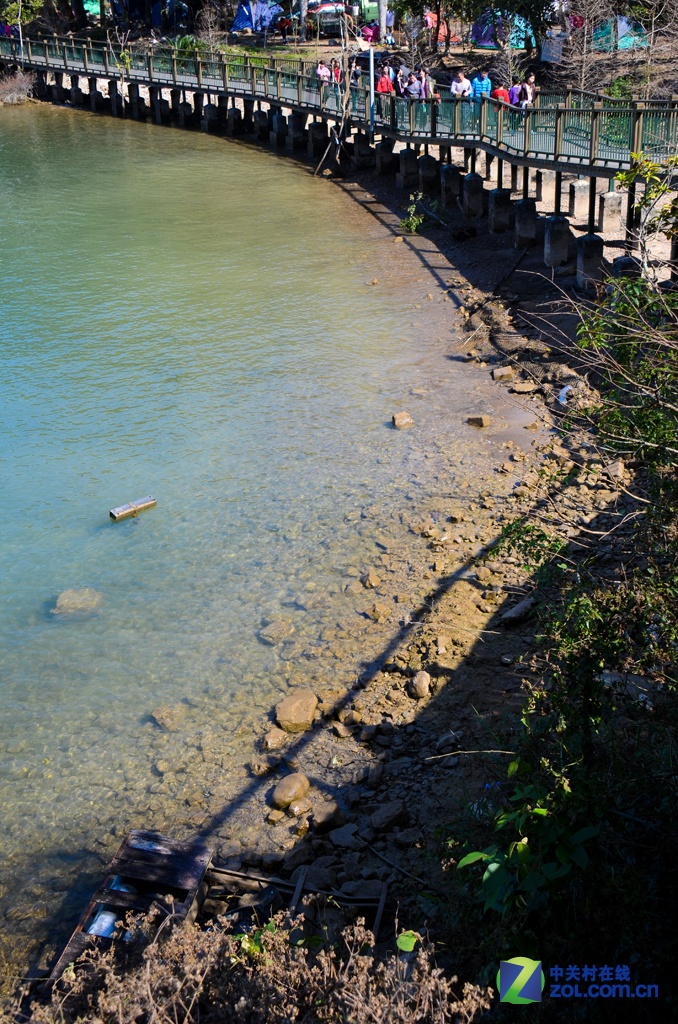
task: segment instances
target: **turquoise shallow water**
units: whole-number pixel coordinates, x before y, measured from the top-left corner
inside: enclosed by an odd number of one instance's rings
[[[170,830],[190,827],[208,783],[222,801],[237,793],[244,754],[251,750],[265,713],[291,682],[337,679],[320,657],[324,630],[354,611],[344,592],[346,570],[367,565],[375,547],[356,526],[364,509],[400,501],[417,475],[420,488],[427,472],[412,434],[385,431],[385,423],[419,374],[423,340],[405,324],[399,304],[368,285],[379,256],[380,230],[339,191],[277,156],[219,140],[45,107],[0,110],[0,196],[2,228],[0,259],[0,490],[0,804],[2,808],[0,912],[12,930],[32,937],[44,922],[70,915],[124,828],[141,823]],[[91,586],[103,595],[99,614],[78,618],[56,617],[52,610],[60,591]],[[158,508],[133,521],[111,524],[107,509],[148,493],[158,498]],[[182,704],[187,718],[179,735],[160,734],[148,715],[164,704]],[[292,624],[293,646],[268,648],[256,636],[263,622],[281,618]],[[172,774],[157,769],[162,757],[172,764]]]

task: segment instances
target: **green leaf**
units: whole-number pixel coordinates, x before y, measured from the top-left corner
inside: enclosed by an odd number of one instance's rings
[[[476,862],[488,860],[489,858],[488,854],[480,851],[476,851],[467,855],[457,864],[457,868],[460,869]]]
[[[572,843],[576,844],[580,844],[598,835],[600,830],[598,826],[586,826],[576,832],[571,838]]]
[[[402,932],[397,938],[396,943],[398,948],[404,952],[412,952],[415,947],[419,937],[417,933],[411,930]]]

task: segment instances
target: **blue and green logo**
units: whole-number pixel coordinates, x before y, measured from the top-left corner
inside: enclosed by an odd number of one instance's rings
[[[497,976],[497,985],[500,996],[500,1001],[513,1004],[527,1004],[535,1002],[541,1002],[542,993],[545,983],[545,978],[541,962],[524,957],[516,957],[506,961],[500,961],[499,970]]]

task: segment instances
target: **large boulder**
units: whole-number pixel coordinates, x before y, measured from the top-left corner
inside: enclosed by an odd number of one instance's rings
[[[284,809],[294,802],[306,796],[310,788],[310,783],[307,777],[301,773],[293,773],[280,781],[276,786],[272,795],[272,801],[275,806],[281,809]]]
[[[276,720],[281,729],[289,733],[301,733],[312,727],[318,703],[317,697],[312,691],[299,689],[285,697],[276,707]]]

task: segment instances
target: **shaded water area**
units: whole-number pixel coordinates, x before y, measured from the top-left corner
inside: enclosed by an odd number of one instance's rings
[[[376,561],[400,588],[408,578],[413,601],[419,586],[401,515],[423,498],[474,488],[493,455],[486,439],[460,425],[481,385],[481,371],[443,361],[454,307],[438,311],[427,334],[412,293],[430,288],[401,251],[402,277],[379,289],[368,282],[394,256],[383,228],[337,189],[278,156],[230,142],[46,107],[0,110],[1,293],[0,465],[2,504],[0,543],[0,859],[0,920],[4,939],[31,949],[55,928],[63,935],[127,827],[144,825],[182,836],[202,827],[209,816],[237,797],[271,708],[291,684],[308,683],[317,690],[350,681],[381,644],[365,616],[357,578]],[[102,595],[95,613],[76,616],[54,614],[58,593],[85,586]],[[151,492],[159,507],[135,520],[112,524],[108,509]],[[391,431],[390,415],[405,405],[416,417],[416,431]],[[178,718],[173,732],[162,731],[150,716],[159,705],[172,705]],[[257,633],[270,620],[283,623],[286,641],[271,647]]]

